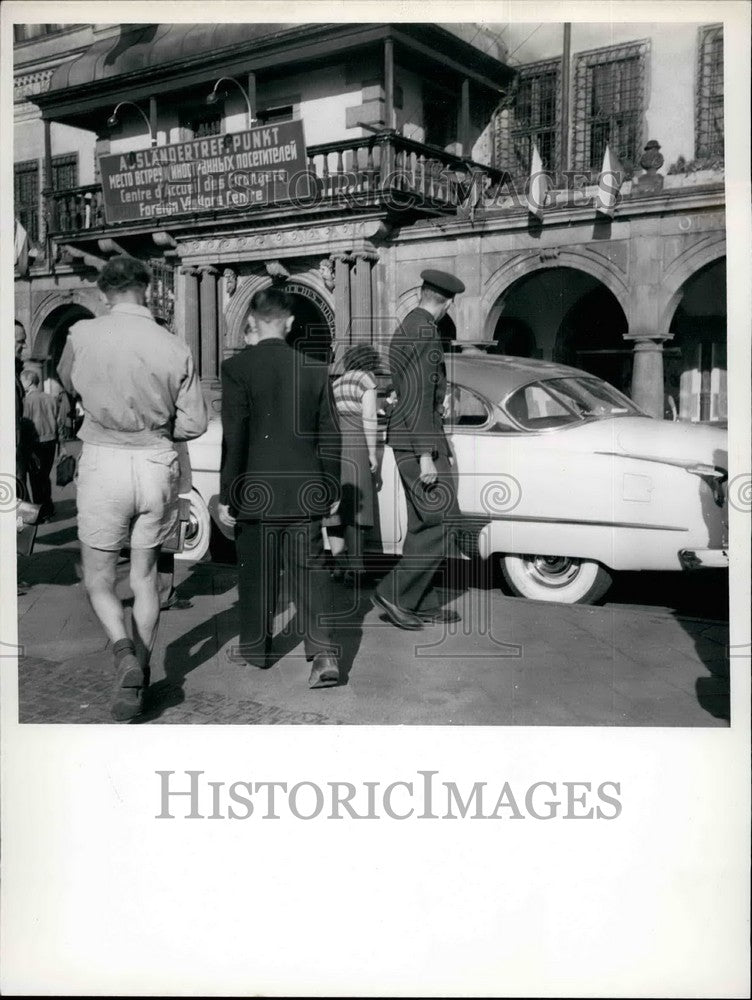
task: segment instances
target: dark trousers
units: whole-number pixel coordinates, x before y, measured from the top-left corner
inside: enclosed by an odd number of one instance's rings
[[[452,528],[457,527],[459,516],[454,473],[447,457],[442,455],[434,459],[438,474],[438,482],[426,488],[420,481],[420,458],[411,452],[394,451],[394,455],[406,495],[408,519],[408,528],[400,561],[383,579],[377,588],[378,593],[393,604],[410,611],[435,611],[439,607],[437,595],[432,585],[433,578],[447,551],[447,537]]]
[[[278,595],[280,571],[283,565],[291,577],[297,616],[297,626],[303,634],[305,652],[308,660],[321,651],[339,654],[333,639],[332,625],[322,623],[322,617],[334,613],[334,592],[325,559],[320,519],[312,519],[298,522],[270,521],[238,521],[236,528],[240,622],[240,654],[251,659],[262,657],[270,651],[273,625]]]
[[[31,459],[28,470],[32,499],[34,503],[40,505],[42,517],[51,514],[53,509],[51,491],[51,482],[50,477],[54,463],[57,445],[55,441],[48,442],[38,442],[33,445]]]

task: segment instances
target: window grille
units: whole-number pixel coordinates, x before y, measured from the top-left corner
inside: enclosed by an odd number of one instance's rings
[[[644,116],[646,102],[648,41],[643,41],[580,54],[576,58],[574,97],[574,167],[584,171],[600,171],[607,142],[627,171],[634,169],[643,144]]]
[[[532,144],[536,143],[545,169],[555,173],[560,165],[561,60],[551,60],[522,67],[519,72],[515,97],[509,108],[497,113],[494,124],[494,165],[509,172],[516,180],[524,181],[529,173],[532,155]]]
[[[696,158],[722,158],[724,154],[724,78],[723,55],[723,25],[711,25],[700,29],[698,53],[695,154]]]
[[[39,175],[39,163],[35,160],[19,162],[14,165],[14,188],[15,214],[28,235],[30,243],[36,243],[39,238],[39,198],[40,194]]]
[[[53,189],[57,191],[78,187],[78,155],[74,153],[52,157],[52,170],[51,185]]]

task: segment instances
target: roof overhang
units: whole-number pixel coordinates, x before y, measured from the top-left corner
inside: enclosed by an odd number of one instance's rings
[[[214,24],[123,25],[119,33],[96,42],[77,58],[61,65],[52,78],[49,91],[34,98],[44,118],[60,121],[82,119],[118,99],[138,100],[206,83],[207,77],[269,71],[276,73],[294,66],[297,72],[391,37],[397,58],[403,51],[422,64],[451,77],[464,76],[491,94],[504,92],[515,72],[494,57],[435,24],[337,23],[331,24]]]

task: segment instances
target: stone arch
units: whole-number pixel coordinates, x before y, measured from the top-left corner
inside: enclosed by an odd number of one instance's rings
[[[92,296],[67,297],[40,316],[37,309],[38,316],[34,324],[35,330],[30,358],[39,363],[45,377],[54,376],[71,326],[81,319],[90,319],[104,312],[104,305]]]
[[[79,318],[85,318],[84,311],[89,317],[103,315],[107,310],[107,306],[96,289],[53,290],[36,304],[29,334],[33,355],[40,357],[47,356],[57,318],[63,315],[63,310],[79,311]]]
[[[707,266],[725,257],[727,252],[725,238],[721,237],[717,240],[691,247],[672,262],[665,272],[661,287],[663,301],[659,313],[657,335],[664,336],[668,334],[673,317],[680,302],[687,282]]]
[[[603,284],[613,294],[627,317],[629,313],[629,299],[627,283],[614,269],[595,257],[575,250],[562,250],[542,261],[539,252],[526,256],[518,255],[504,262],[487,280],[481,299],[481,311],[485,318],[483,325],[483,335],[486,340],[492,340],[496,326],[504,307],[504,295],[519,279],[547,269],[568,268],[584,272]]]
[[[242,346],[246,318],[253,294],[272,285],[272,278],[266,273],[257,271],[240,277],[236,291],[232,297],[225,313],[227,335],[227,346],[231,348]],[[288,281],[294,285],[300,285],[307,289],[312,300],[330,325],[332,336],[334,336],[334,302],[333,297],[325,285],[319,271],[313,268],[299,273],[291,272]]]
[[[418,306],[419,302],[421,285],[419,284],[402,292],[398,298],[396,316],[397,322],[401,323],[410,311]],[[447,313],[453,324],[456,324],[455,313],[455,304],[453,300]]]

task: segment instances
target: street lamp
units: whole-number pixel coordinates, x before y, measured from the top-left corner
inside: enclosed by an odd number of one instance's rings
[[[150,137],[151,147],[156,146],[157,140],[154,135],[152,129],[149,119],[144,112],[138,105],[131,101],[121,101],[116,106],[107,121],[108,127],[115,127],[118,123],[118,112],[121,107],[128,105],[134,108],[140,113],[146,124]]]
[[[206,105],[215,105],[219,99],[219,95],[217,92],[219,85],[224,81],[232,82],[238,87],[244,98],[247,106],[248,128],[252,127],[254,120],[250,98],[241,83],[233,77],[226,76],[218,79],[214,85],[211,93],[206,97]]]

